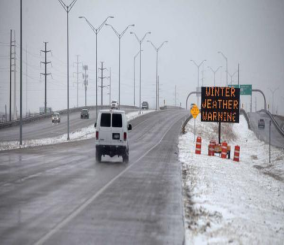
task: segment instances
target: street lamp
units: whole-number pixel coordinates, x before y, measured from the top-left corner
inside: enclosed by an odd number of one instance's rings
[[[228,86],[228,73],[229,75],[228,70],[228,60],[226,56],[220,51],[218,53],[222,55],[226,61],[226,86]]]
[[[135,63],[136,57],[140,54],[140,50],[134,57],[134,107],[135,105]],[[142,49],[141,52],[143,51]]]
[[[81,18],[85,19],[85,20],[96,35],[96,121],[97,119],[97,114],[98,116],[97,107],[97,86],[98,88],[97,83],[97,69],[98,71],[97,64],[97,35],[105,24],[109,18],[115,18],[112,16],[108,16],[101,25],[97,28],[96,28],[83,16],[78,17]]]
[[[216,70],[214,70],[209,66],[208,65],[209,70],[210,68],[211,70],[214,74],[214,88],[215,86],[215,76],[216,72],[223,66],[219,66]]]
[[[168,42],[169,41],[164,41],[158,48],[150,41],[149,40],[146,42],[150,42],[153,47],[156,51],[156,110],[158,110],[159,106],[158,89],[159,91],[158,86],[159,88],[158,81],[158,53],[160,49],[164,44]]]
[[[140,88],[139,101],[139,105],[140,109],[139,114],[141,114],[142,105],[141,104],[141,57],[142,55],[141,50],[142,52],[141,47],[142,43],[144,40],[147,34],[151,34],[151,32],[149,32],[145,33],[145,34],[142,39],[139,39],[137,35],[133,32],[131,32],[129,33],[135,35],[135,36],[137,40],[140,45]]]
[[[231,86],[232,84],[232,80],[233,76],[239,71],[234,72],[233,74],[231,74],[228,72],[229,76],[230,74],[231,79]]]
[[[60,3],[66,12],[67,14],[67,140],[69,140],[70,139],[69,134],[69,13],[75,4],[77,0],[73,0],[69,5],[67,5],[61,0],[59,0]]]
[[[120,50],[121,44],[120,46],[121,42],[121,39],[122,37],[125,33],[129,27],[133,27],[136,25],[132,24],[127,26],[124,30],[124,31],[119,34],[113,26],[109,24],[105,24],[106,26],[110,26],[113,30],[115,34],[116,34],[119,39],[119,104],[118,106],[120,110],[120,103],[121,105],[120,100],[120,59],[121,61],[120,55],[121,57],[120,52],[121,54]]]
[[[203,63],[204,62],[207,60],[203,60],[198,66],[194,60],[191,60],[196,66],[198,70],[197,86],[197,89],[199,89],[199,69],[200,67]],[[197,102],[199,108],[199,104],[198,95],[197,97]]]
[[[269,88],[268,88],[272,94],[272,113],[273,115],[274,107],[274,94],[279,88],[279,87],[273,90]]]

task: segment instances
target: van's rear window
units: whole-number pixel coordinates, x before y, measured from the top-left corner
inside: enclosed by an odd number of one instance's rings
[[[112,116],[112,127],[122,127],[122,115],[120,114],[115,114],[115,112]]]
[[[101,127],[110,127],[111,123],[110,124],[111,118],[111,114],[109,113],[102,113],[101,118]]]

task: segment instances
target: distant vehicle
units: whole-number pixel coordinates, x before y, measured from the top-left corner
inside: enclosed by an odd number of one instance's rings
[[[112,101],[111,104],[111,109],[118,109],[118,102],[116,101]]]
[[[52,115],[52,123],[56,123],[54,122],[60,123],[60,114],[58,112],[54,112]]]
[[[81,119],[87,118],[88,120],[89,118],[89,110],[87,109],[82,109],[81,112]]]
[[[116,156],[114,155],[122,156],[124,162],[128,163],[129,159],[129,155],[128,134],[128,130],[132,130],[131,124],[128,124],[126,117],[125,112],[120,110],[111,110],[103,110],[99,111],[98,118],[97,122],[95,123],[96,131],[96,160],[101,163],[102,156],[107,155],[111,157]]]
[[[149,109],[149,105],[148,102],[144,101],[143,103],[142,101],[142,111],[144,109],[148,110]]]
[[[264,119],[259,119],[258,124],[258,128],[263,128],[264,130],[265,126],[265,122]]]

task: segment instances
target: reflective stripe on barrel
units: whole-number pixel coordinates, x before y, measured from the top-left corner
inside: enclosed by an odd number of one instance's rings
[[[234,159],[232,160],[239,162],[240,154],[240,146],[236,145],[235,147],[234,154]]]
[[[195,153],[197,154],[201,154],[201,141],[202,143],[201,137],[197,137],[196,145],[196,149]]]

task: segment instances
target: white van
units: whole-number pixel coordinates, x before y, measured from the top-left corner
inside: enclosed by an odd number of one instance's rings
[[[128,130],[132,130],[132,125],[127,123],[125,112],[120,110],[115,110],[108,109],[104,110],[100,110],[98,114],[97,122],[95,123],[96,131],[96,160],[101,163],[102,156],[108,155],[108,156],[112,157],[116,155],[122,156],[124,162],[128,163],[129,159],[128,132]]]

